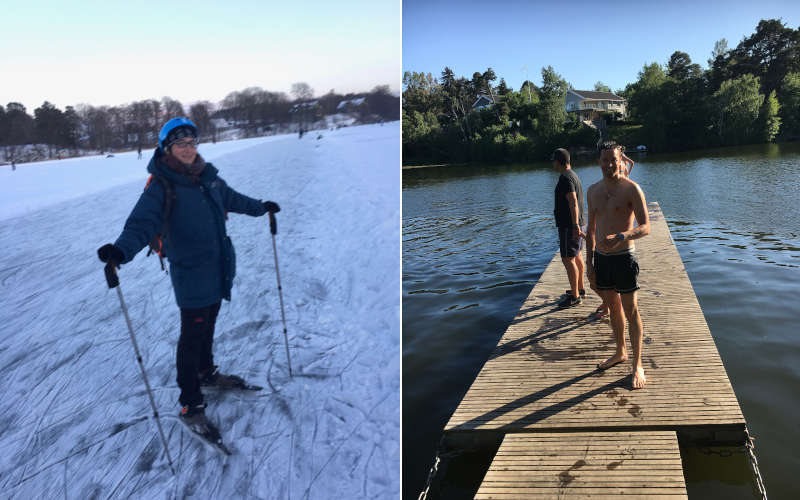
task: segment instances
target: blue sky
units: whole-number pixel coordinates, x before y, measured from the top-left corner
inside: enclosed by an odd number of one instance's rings
[[[787,26],[796,29],[800,26],[800,0],[666,1],[528,1],[500,0],[493,2],[442,0],[403,0],[403,71],[431,72],[437,79],[446,65],[458,76],[471,77],[473,73],[492,67],[499,78],[504,77],[508,85],[518,90],[526,78],[525,65],[530,80],[539,85],[541,81],[541,69],[550,65],[576,89],[591,90],[597,81],[601,81],[616,91],[637,80],[639,72],[646,63],[657,62],[663,65],[677,49],[686,53],[705,69],[716,40],[726,38],[730,49],[753,33],[760,19],[781,18]]]
[[[82,103],[97,105],[119,105],[137,100],[169,96],[185,104],[199,100],[220,101],[230,92],[256,85],[267,90],[289,92],[292,82],[306,81],[319,96],[334,88],[338,93],[369,91],[376,85],[389,84],[392,90],[400,90],[401,68],[401,6],[399,0],[367,0],[275,2],[237,0],[176,2],[141,0],[134,2],[114,1],[11,1],[3,1],[0,34],[0,104],[22,101],[30,113],[46,99],[61,108]]]

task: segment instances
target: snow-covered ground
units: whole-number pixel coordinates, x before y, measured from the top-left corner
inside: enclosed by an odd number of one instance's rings
[[[222,371],[239,374],[266,388],[260,394],[207,393],[208,415],[217,422],[234,455],[226,458],[191,438],[175,417],[178,413],[175,356],[180,321],[169,280],[154,257],[146,258],[144,251],[118,273],[177,473],[172,476],[154,421],[116,292],[107,288],[96,248],[115,240],[143,187],[147,157],[137,161],[135,152],[106,158],[86,158],[4,167],[0,179],[0,327],[0,490],[3,498],[262,498],[266,499],[399,498],[400,438],[400,158],[399,122],[311,134],[300,140],[294,135],[200,146],[200,153],[215,164],[231,187],[247,195],[279,202],[277,246],[294,378],[288,376],[271,240],[267,219],[231,214],[227,227],[237,251],[237,272],[231,302],[223,302],[215,338],[215,359]]]

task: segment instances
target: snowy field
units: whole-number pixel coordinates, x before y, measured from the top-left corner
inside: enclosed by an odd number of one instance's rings
[[[115,240],[143,187],[150,150],[138,161],[135,152],[108,158],[82,158],[3,168],[0,178],[0,389],[2,395],[0,439],[0,498],[221,498],[270,499],[399,498],[400,440],[400,127],[398,122],[321,132],[309,133],[300,140],[294,135],[200,146],[200,153],[220,169],[221,177],[243,194],[279,202],[277,246],[294,378],[289,379],[268,219],[231,214],[227,227],[237,252],[237,272],[230,302],[223,302],[215,337],[215,360],[223,372],[236,373],[265,388],[261,393],[207,393],[208,416],[217,423],[234,456],[224,457],[191,437],[178,421],[175,360],[180,319],[168,276],[160,269],[157,258],[141,253],[118,273],[177,473],[170,473],[115,290],[108,289],[95,249]]]

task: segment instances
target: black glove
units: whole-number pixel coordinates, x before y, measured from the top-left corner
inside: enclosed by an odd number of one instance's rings
[[[274,202],[270,201],[264,201],[263,204],[268,213],[269,212],[275,213],[280,212],[280,208],[278,204]]]
[[[101,247],[97,251],[99,259],[103,262],[107,263],[112,262],[117,266],[123,261],[125,257],[123,253],[119,248],[112,244],[106,244]]]

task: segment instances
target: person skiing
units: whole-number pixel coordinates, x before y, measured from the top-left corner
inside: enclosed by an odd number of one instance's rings
[[[181,315],[181,328],[176,357],[177,381],[180,390],[181,420],[193,431],[203,436],[214,435],[219,441],[219,433],[205,417],[206,404],[200,386],[215,386],[225,388],[248,388],[241,377],[222,374],[214,364],[212,348],[215,325],[222,299],[230,300],[235,268],[234,248],[224,226],[228,212],[259,216],[280,211],[278,204],[271,201],[260,201],[241,194],[229,187],[212,164],[205,162],[197,151],[199,129],[185,116],[166,121],[159,134],[159,143],[146,169],[160,182],[149,182],[126,221],[122,232],[114,243],[105,244],[97,250],[99,259],[116,267],[129,262],[158,234],[162,237],[175,297]]]

